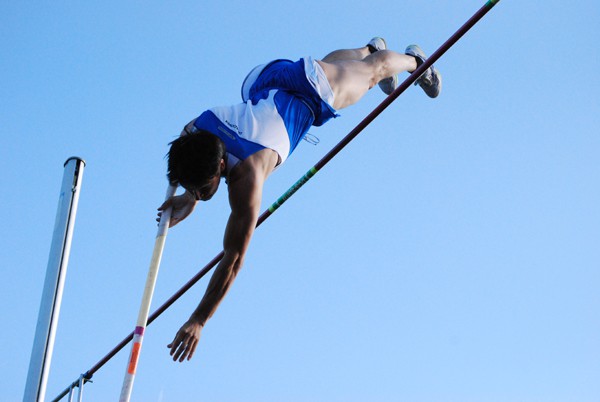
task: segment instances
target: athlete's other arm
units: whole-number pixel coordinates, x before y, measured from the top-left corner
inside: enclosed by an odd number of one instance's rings
[[[163,211],[171,207],[172,207],[172,211],[169,224],[169,227],[173,227],[186,218],[192,213],[195,208],[197,201],[192,193],[186,190],[186,192],[180,195],[171,197],[164,202],[158,209],[158,216],[156,220],[159,222]]]
[[[167,346],[174,361],[182,361],[191,359],[195,351],[200,337],[200,333],[208,319],[212,316],[230,288],[243,264],[244,258],[258,219],[264,182],[276,165],[279,156],[273,151],[265,148],[249,157],[233,169],[229,178],[229,199],[231,210],[224,237],[224,255],[213,274],[203,298],[186,323],[180,328],[172,342]]]

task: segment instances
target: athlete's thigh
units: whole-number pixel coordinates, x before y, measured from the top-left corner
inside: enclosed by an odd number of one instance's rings
[[[340,60],[329,63],[318,61],[324,71],[335,96],[335,101],[334,108],[341,109],[355,103],[371,88],[376,84],[375,78],[376,72],[373,64],[363,60]]]

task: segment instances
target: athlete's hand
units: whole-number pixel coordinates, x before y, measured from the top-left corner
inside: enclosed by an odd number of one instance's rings
[[[202,327],[197,321],[190,319],[180,328],[172,342],[166,347],[170,348],[170,355],[173,356],[173,361],[183,362],[185,359],[190,360],[192,357],[195,351],[200,338]]]
[[[158,215],[157,222],[159,222],[163,212],[172,206],[172,209],[169,227],[172,227],[182,221],[193,212],[194,209],[197,202],[193,196],[190,193],[186,192],[184,194],[177,196],[172,196],[161,205],[158,209]]]

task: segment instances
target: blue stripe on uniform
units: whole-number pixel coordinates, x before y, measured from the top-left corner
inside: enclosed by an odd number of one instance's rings
[[[220,119],[216,117],[214,113],[209,110],[202,113],[196,120],[194,124],[196,128],[205,130],[217,136],[225,143],[226,151],[239,159],[244,160],[249,156],[265,148],[264,146],[244,139],[240,137],[232,130],[225,125]]]

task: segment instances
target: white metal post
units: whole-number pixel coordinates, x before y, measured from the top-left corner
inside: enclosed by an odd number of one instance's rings
[[[71,157],[64,164],[64,172],[57,213],[40,307],[23,402],[44,402],[46,387],[50,366],[67,268],[75,219],[79,197],[79,193],[85,162],[77,157]]]

